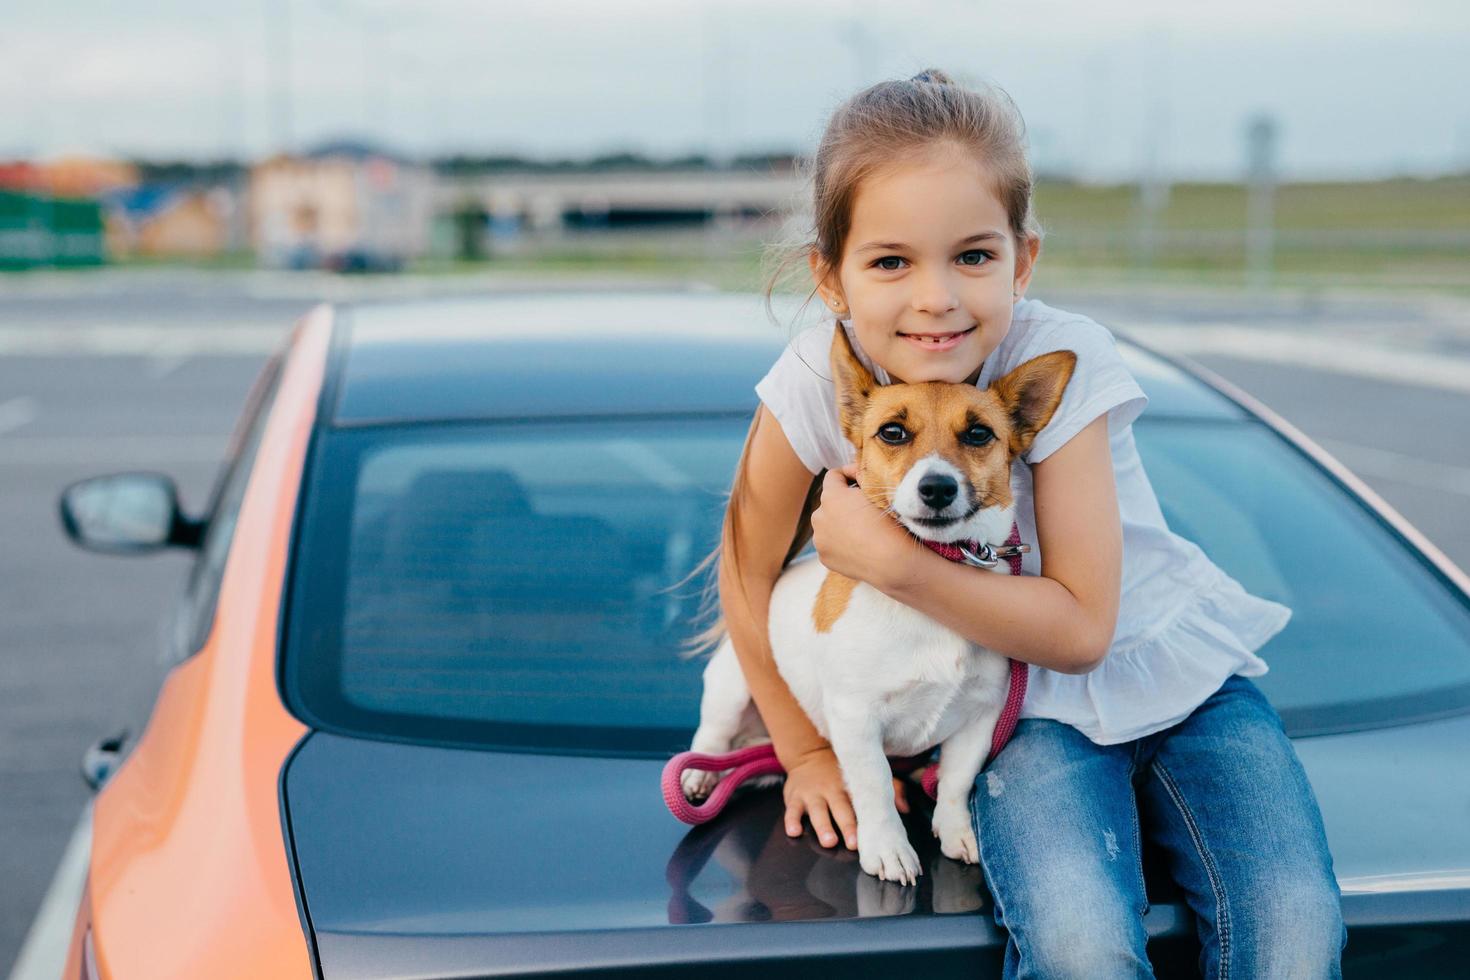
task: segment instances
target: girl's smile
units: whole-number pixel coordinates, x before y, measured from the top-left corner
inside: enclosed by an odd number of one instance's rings
[[[947,351],[959,346],[962,339],[972,334],[976,328],[972,327],[967,330],[949,333],[912,333],[900,332],[899,335],[921,349],[928,351]]]

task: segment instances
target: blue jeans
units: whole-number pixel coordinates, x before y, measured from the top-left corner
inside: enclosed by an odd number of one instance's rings
[[[1080,978],[1151,977],[1143,918],[1148,907],[1141,864],[1141,836],[1160,845],[1197,921],[1202,950],[1200,968],[1206,978],[1338,978],[1347,935],[1318,804],[1277,714],[1251,680],[1236,674],[1180,724],[1131,742],[1101,747],[1067,724],[1043,719],[1023,719],[1005,749],[979,776],[970,802],[984,874],[994,899],[995,920],[1008,931],[1004,977]]]

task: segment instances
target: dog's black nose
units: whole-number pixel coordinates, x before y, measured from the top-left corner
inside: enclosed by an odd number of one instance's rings
[[[943,509],[953,502],[958,492],[958,485],[953,477],[941,474],[930,474],[923,477],[918,484],[918,492],[924,503],[936,510]]]

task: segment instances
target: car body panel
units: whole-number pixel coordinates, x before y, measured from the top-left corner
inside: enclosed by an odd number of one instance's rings
[[[212,632],[203,648],[168,674],[140,742],[96,797],[88,888],[68,969],[76,976],[82,927],[89,923],[103,976],[313,976],[313,959],[294,891],[294,878],[283,829],[278,785],[283,764],[307,729],[283,707],[277,691],[275,664],[281,591],[302,465],[315,418],[331,332],[331,310],[322,306],[302,320],[248,485],[224,576]]]
[[[691,965],[714,955],[729,962],[813,955],[814,948],[836,950],[855,927],[869,953],[890,941],[916,952],[968,951],[980,970],[997,965],[1006,935],[995,925],[980,869],[940,857],[920,815],[908,820],[925,871],[916,889],[888,885],[860,872],[853,853],[785,837],[779,790],[745,792],[712,824],[690,829],[668,815],[657,788],[662,760],[514,753],[409,745],[314,733],[291,760],[284,784],[301,879],[325,976],[471,976],[476,968],[609,969],[634,964]],[[1463,924],[1470,888],[1470,782],[1442,777],[1463,767],[1462,748],[1470,738],[1470,716],[1400,727],[1299,739],[1295,743],[1321,802],[1348,926],[1378,928],[1377,956],[1395,925]],[[1150,875],[1151,956],[1188,962],[1197,945],[1192,919],[1177,892]],[[1399,965],[1415,964],[1412,942],[1399,950]],[[822,926],[818,932],[770,928],[774,924]],[[872,923],[894,917],[909,923],[907,930]],[[749,934],[704,928],[755,925]],[[545,942],[553,923],[557,942]]]
[[[926,872],[913,889],[882,882],[860,870],[854,851],[821,848],[810,833],[793,840],[784,833],[779,789],[743,794],[712,824],[690,830],[669,815],[657,790],[662,760],[519,754],[398,744],[314,733],[290,762],[285,784],[292,834],[325,977],[479,976],[521,970],[585,970],[769,960],[904,950],[912,955],[954,953],[999,955],[1006,935],[993,923],[980,869],[941,857],[920,816],[908,820]],[[1172,937],[1192,956],[1193,931],[1173,906],[1161,906],[1148,917],[1151,935]]]

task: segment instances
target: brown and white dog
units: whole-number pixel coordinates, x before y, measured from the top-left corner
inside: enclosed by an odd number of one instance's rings
[[[884,880],[914,883],[921,868],[895,807],[887,756],[910,756],[941,745],[938,791],[931,824],[944,855],[973,864],[979,859],[968,811],[968,793],[987,756],[1008,689],[1009,661],[866,584],[831,572],[811,557],[791,562],[775,585],[769,605],[769,635],[776,666],[797,700],[836,753],[857,819],[859,859],[863,870]],[[843,329],[837,328],[831,354],[842,431],[857,449],[858,483],[865,495],[921,540],[1004,544],[1013,524],[1010,467],[1052,417],[1076,363],[1073,351],[1055,351],[1027,361],[983,391],[970,384],[930,383],[880,385],[854,354]],[[691,750],[713,754],[769,741],[727,636],[705,669],[700,721]],[[692,801],[707,797],[720,775],[690,770],[683,775],[683,790]],[[993,570],[1008,573],[1004,560]]]

